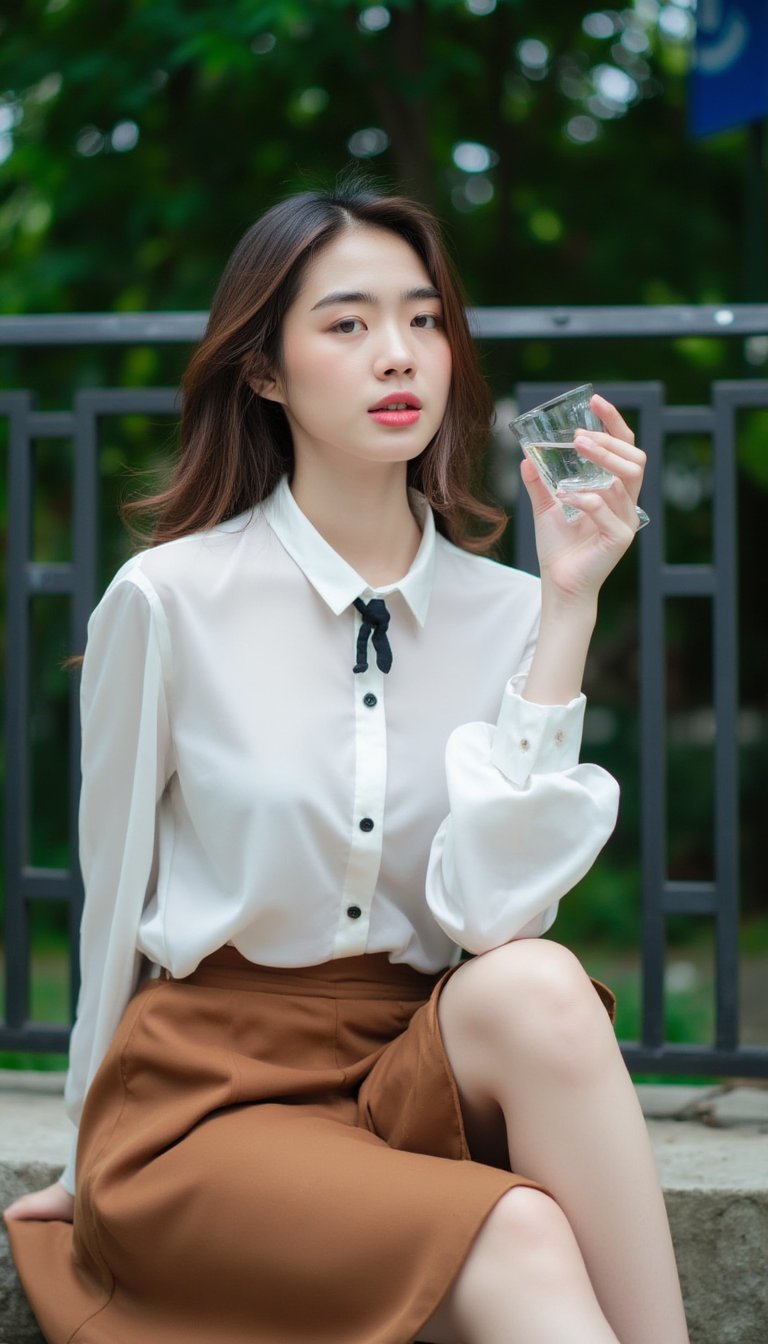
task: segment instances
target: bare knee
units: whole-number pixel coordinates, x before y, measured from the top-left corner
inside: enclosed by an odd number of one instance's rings
[[[521,1185],[511,1189],[499,1199],[483,1225],[483,1233],[486,1249],[502,1254],[506,1260],[511,1251],[520,1252],[523,1247],[546,1247],[552,1244],[553,1236],[564,1227],[568,1226],[566,1218],[559,1206],[547,1193],[533,1187]]]
[[[577,958],[561,945],[547,940],[529,939],[516,941],[477,957],[458,970],[446,986],[441,997],[440,1013],[450,1055],[450,1036],[461,1038],[469,1051],[476,1047],[481,1060],[490,1050],[495,1056],[499,1050],[533,1051],[545,1066],[583,1075],[592,1049],[599,1057],[614,1040],[609,1018],[590,980]]]
[[[574,1236],[566,1217],[555,1201],[542,1191],[530,1187],[518,1186],[509,1191],[497,1202],[480,1231],[465,1263],[458,1286],[467,1298],[514,1279],[523,1279],[532,1287],[556,1287],[560,1276],[567,1271],[575,1242]]]

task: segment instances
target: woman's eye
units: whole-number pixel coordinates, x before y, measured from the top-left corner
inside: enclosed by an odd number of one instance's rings
[[[356,332],[363,329],[364,325],[360,319],[343,319],[334,325],[333,330],[345,334],[356,334]]]
[[[421,314],[413,319],[413,324],[419,328],[428,330],[437,328],[441,325],[441,320],[439,316],[435,314]]]

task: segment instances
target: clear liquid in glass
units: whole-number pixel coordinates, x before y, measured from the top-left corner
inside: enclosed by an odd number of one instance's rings
[[[554,491],[602,490],[608,487],[615,480],[611,473],[580,455],[570,442],[541,441],[525,444],[525,451],[531,458],[546,481]]]

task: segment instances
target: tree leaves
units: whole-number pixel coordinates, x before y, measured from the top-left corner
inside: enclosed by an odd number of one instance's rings
[[[383,5],[331,0],[234,0],[226,5],[168,0],[72,0],[16,0],[0,49],[0,117],[17,121],[0,133],[0,189],[0,243],[9,262],[0,279],[0,303],[5,308],[109,308],[138,283],[153,307],[201,306],[231,241],[262,208],[306,179],[330,181],[353,160],[433,203],[449,224],[473,298],[481,302],[642,301],[648,285],[674,272],[677,289],[689,301],[714,280],[725,299],[738,293],[736,180],[739,146],[713,160],[706,147],[685,142],[682,77],[667,72],[671,51],[679,65],[686,48],[663,37],[646,7],[605,12],[594,36],[568,1],[501,0],[486,13],[472,12],[471,0],[400,0]],[[486,173],[467,173],[453,157],[457,144],[488,144],[498,159]],[[657,183],[665,172],[688,197],[690,216],[674,213]],[[146,244],[158,230],[168,230],[171,249],[160,265]],[[720,210],[703,210],[715,168]],[[704,232],[690,230],[697,209],[709,222]],[[191,274],[208,279],[189,288]]]

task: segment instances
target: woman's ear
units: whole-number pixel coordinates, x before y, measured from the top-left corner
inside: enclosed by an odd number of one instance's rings
[[[281,380],[268,358],[263,352],[258,352],[250,358],[244,371],[247,382],[256,395],[268,400],[282,404],[286,401]]]
[[[255,393],[259,396],[267,400],[273,401],[283,404],[285,400],[279,380],[274,377],[262,377],[249,378],[249,384]]]

